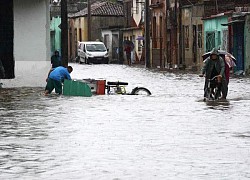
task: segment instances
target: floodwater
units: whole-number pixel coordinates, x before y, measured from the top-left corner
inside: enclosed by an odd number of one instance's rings
[[[75,179],[108,180],[128,180],[205,179],[250,179],[250,173],[250,78],[232,78],[230,82],[228,100],[223,102],[213,102],[207,103],[202,101],[203,91],[203,79],[194,74],[155,72],[140,68],[117,65],[85,65],[71,64],[75,70],[71,73],[73,79],[93,78],[97,79],[101,78],[110,81],[125,81],[129,83],[126,91],[131,91],[133,87],[139,86],[146,87],[152,92],[152,96],[104,95],[89,97],[69,97],[52,95],[46,98],[42,94],[44,87],[8,87],[8,83],[3,84],[5,88],[0,90],[0,179]]]

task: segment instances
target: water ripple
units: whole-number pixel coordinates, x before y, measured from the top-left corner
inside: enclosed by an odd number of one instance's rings
[[[128,91],[137,86],[147,87],[152,92],[152,96],[147,97],[137,96],[94,96],[90,98],[57,96],[53,95],[48,97],[41,96],[44,87],[21,87],[0,89],[0,179],[96,179],[100,180],[141,179],[249,179],[250,156],[249,151],[250,144],[249,119],[249,79],[231,79],[229,86],[229,95],[227,101],[219,102],[202,102],[204,79],[198,78],[196,74],[161,72],[146,70],[141,68],[116,65],[83,65],[71,64],[75,68],[71,76],[76,79],[87,78],[102,78],[112,81],[129,81]]]

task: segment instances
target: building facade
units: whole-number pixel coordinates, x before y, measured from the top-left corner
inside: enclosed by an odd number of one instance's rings
[[[0,43],[2,48],[6,43],[8,49],[3,49],[0,54],[5,70],[6,74],[6,78],[15,78],[15,86],[20,82],[22,86],[25,85],[30,85],[34,86],[44,84],[48,71],[50,67],[50,37],[49,28],[50,24],[49,11],[49,0],[1,0],[0,5],[0,35],[1,39]],[[6,27],[6,20],[8,21],[8,25]],[[7,36],[7,39],[2,38]],[[34,83],[34,78],[36,80]]]

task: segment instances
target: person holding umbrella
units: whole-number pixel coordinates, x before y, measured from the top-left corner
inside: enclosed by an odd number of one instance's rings
[[[124,43],[124,49],[126,57],[126,58],[128,65],[131,65],[132,61],[131,58],[132,60],[131,55],[134,48],[134,43],[132,41],[128,40],[124,40],[123,45]]]
[[[203,69],[202,67],[201,74],[198,76],[202,77],[206,76],[205,84],[204,89],[204,97],[206,97],[206,93],[205,90],[208,84],[208,80],[206,79],[211,79],[217,75],[219,87],[218,85],[219,90],[218,93],[222,92],[222,99],[226,99],[228,91],[228,85],[225,75],[225,63],[223,59],[219,56],[219,54],[218,50],[214,48],[211,52],[209,57],[205,59]]]
[[[227,84],[229,84],[230,72],[236,65],[234,61],[235,59],[230,53],[226,53],[225,56],[225,74],[227,82]]]
[[[225,75],[227,82],[228,83],[229,83],[230,73],[230,72],[236,65],[236,59],[233,55],[228,52],[224,50],[220,50],[219,48],[218,52],[220,56],[224,59],[225,65]],[[202,57],[204,61],[204,63],[206,59],[211,55],[211,51],[209,52],[208,52],[202,55]]]
[[[125,53],[126,53],[126,57],[128,65],[131,65],[131,47],[128,45],[126,45],[124,49]]]

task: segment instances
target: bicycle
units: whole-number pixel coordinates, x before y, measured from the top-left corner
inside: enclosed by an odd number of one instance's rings
[[[107,94],[109,95],[114,94],[131,95],[147,95],[147,96],[151,95],[151,93],[147,88],[141,87],[136,87],[129,93],[127,93],[125,85],[126,86],[129,84],[126,82],[122,82],[116,81],[118,82],[107,82],[106,88],[107,90]]]
[[[209,79],[207,77],[207,84],[204,91],[205,91],[204,100],[205,102],[206,100],[210,101],[213,100],[211,101],[218,100],[220,98],[221,94],[220,85],[218,81],[218,77],[220,76],[214,76],[213,78]]]

